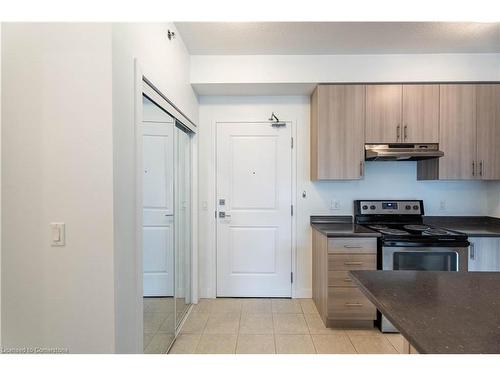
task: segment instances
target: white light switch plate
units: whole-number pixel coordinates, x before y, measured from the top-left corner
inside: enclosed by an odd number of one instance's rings
[[[50,232],[51,238],[51,246],[65,246],[65,223],[51,223],[50,226],[51,234]]]

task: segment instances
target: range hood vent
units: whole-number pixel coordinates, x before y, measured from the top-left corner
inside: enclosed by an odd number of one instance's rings
[[[397,161],[420,160],[436,158],[444,156],[443,152],[439,150],[439,144],[365,144],[365,160],[370,161]]]

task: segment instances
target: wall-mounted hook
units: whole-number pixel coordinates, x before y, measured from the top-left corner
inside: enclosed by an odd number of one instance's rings
[[[274,113],[273,111],[272,114],[269,119],[269,121],[272,121],[279,122],[279,120],[275,114]]]

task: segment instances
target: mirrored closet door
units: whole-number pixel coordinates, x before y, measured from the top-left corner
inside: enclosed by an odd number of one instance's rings
[[[142,229],[143,241],[142,251],[143,255],[143,318],[144,326],[143,343],[144,353],[166,353],[175,338],[176,330],[191,305],[191,163],[190,133],[184,126],[155,103],[144,95],[143,100],[143,120],[139,128],[142,144],[142,195],[143,217]]]

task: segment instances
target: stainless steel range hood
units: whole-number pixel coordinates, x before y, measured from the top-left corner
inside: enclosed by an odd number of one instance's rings
[[[365,160],[370,161],[396,161],[419,160],[438,158],[444,156],[443,152],[439,150],[439,144],[365,144]]]

